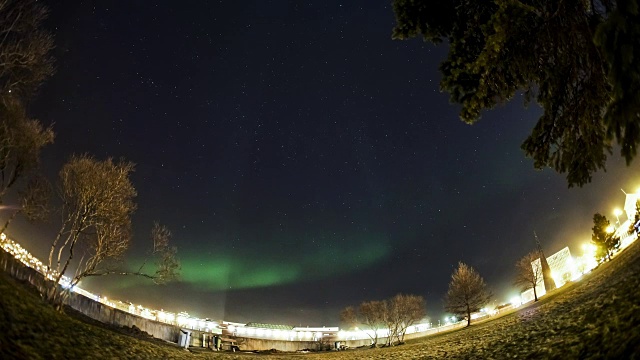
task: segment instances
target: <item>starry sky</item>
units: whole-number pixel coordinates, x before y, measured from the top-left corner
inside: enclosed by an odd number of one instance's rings
[[[428,315],[437,320],[445,316],[442,301],[452,272],[460,260],[480,271],[500,304],[519,292],[512,285],[515,261],[535,248],[534,230],[549,254],[569,246],[574,255],[581,255],[580,245],[590,239],[593,213],[601,212],[611,218],[614,207],[623,207],[624,191],[634,192],[640,184],[636,162],[628,168],[616,155],[609,160],[607,172],[597,174],[592,183],[580,189],[568,189],[564,177],[550,170],[536,171],[519,147],[542,112],[535,104],[525,109],[521,97],[483,114],[483,119],[472,127],[461,122],[446,93],[440,93],[438,65],[447,54],[447,46],[390,39],[394,20],[390,1],[256,1],[48,1],[51,13],[46,25],[55,35],[57,72],[41,89],[30,112],[46,124],[54,124],[57,140],[42,153],[43,169],[52,179],[71,154],[90,153],[101,159],[123,157],[137,164],[132,180],[138,191],[138,209],[134,216],[134,241],[126,263],[139,265],[149,247],[148,234],[154,220],[170,227],[182,264],[181,281],[160,287],[138,278],[116,277],[85,280],[80,285],[102,295],[175,312],[185,310],[194,316],[233,321],[318,326],[338,326],[340,308],[405,292],[425,296]],[[56,227],[55,219],[49,224],[33,226],[19,221],[7,232],[43,259]]]

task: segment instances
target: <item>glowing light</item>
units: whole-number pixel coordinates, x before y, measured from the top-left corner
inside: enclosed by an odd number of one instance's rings
[[[515,296],[511,298],[510,302],[513,306],[517,308],[518,307],[522,305],[521,297],[519,296]]]
[[[615,229],[615,228],[611,225],[607,227],[606,230],[607,233],[613,233]]]

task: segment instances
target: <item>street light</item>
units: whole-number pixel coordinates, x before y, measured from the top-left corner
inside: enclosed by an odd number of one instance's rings
[[[620,222],[619,217],[622,213],[622,210],[621,210],[617,208],[615,209],[614,210],[614,215],[615,215],[617,219],[617,223],[619,226]]]

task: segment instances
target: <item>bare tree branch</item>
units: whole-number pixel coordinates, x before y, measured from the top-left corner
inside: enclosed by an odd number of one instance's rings
[[[536,285],[542,280],[542,267],[533,265],[534,261],[539,258],[539,252],[531,252],[519,260],[516,264],[516,277],[514,281],[514,285],[519,286],[523,290],[533,288],[535,301],[538,301]]]

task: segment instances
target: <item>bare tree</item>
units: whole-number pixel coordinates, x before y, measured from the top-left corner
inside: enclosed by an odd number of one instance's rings
[[[111,159],[100,161],[86,155],[72,157],[69,162],[65,164],[60,172],[60,186],[59,193],[62,203],[61,213],[62,223],[59,231],[51,245],[48,263],[49,275],[54,281],[47,295],[47,299],[60,307],[62,300],[58,284],[74,260],[77,260],[76,271],[73,282],[77,283],[81,278],[100,272],[101,264],[107,272],[112,268],[112,263],[120,259],[129,245],[131,237],[131,216],[136,207],[134,200],[136,192],[129,178],[130,173],[134,170],[134,165],[129,162],[114,163]]]
[[[383,310],[382,317],[384,324],[388,331],[387,340],[385,346],[390,346],[394,345],[394,340],[397,334],[397,308],[394,306],[397,304],[390,302],[388,299],[383,301],[384,306]]]
[[[134,200],[136,192],[128,177],[135,167],[131,162],[121,161],[115,164],[111,159],[100,161],[86,155],[72,157],[60,172],[60,194],[62,202],[62,222],[61,229],[51,245],[49,257],[49,269],[53,284],[47,295],[48,299],[59,307],[66,296],[66,292],[60,292],[57,285],[73,261],[76,269],[75,274],[70,281],[69,288],[78,284],[82,278],[112,274],[141,276],[152,280],[157,283],[164,283],[176,278],[180,266],[176,256],[177,250],[169,245],[171,233],[166,227],[155,223],[151,232],[153,248],[148,256],[157,258],[155,274],[143,272],[146,260],[136,272],[122,270],[121,260],[131,241],[131,216],[136,207]]]
[[[25,189],[18,193],[20,206],[7,208],[13,211],[0,229],[0,233],[3,233],[18,214],[22,214],[30,221],[35,221],[44,220],[48,217],[49,211],[49,201],[51,193],[51,188],[49,183],[44,177],[37,175],[31,178],[27,184]]]
[[[355,327],[357,326],[359,322],[357,318],[357,313],[354,307],[352,306],[348,306],[341,311],[340,316],[340,320],[344,323],[351,327]]]
[[[350,306],[341,311],[341,320],[346,323],[352,326],[360,325],[370,331],[365,331],[372,341],[372,347],[377,346],[378,340],[378,331],[386,326],[389,332],[387,339],[386,346],[391,346],[397,343],[403,343],[406,332],[408,327],[414,324],[425,316],[424,299],[420,296],[399,294],[388,300],[378,301],[366,301],[360,304],[357,310]]]
[[[46,128],[37,120],[28,118],[24,104],[34,93],[40,84],[53,73],[53,60],[49,54],[53,46],[53,37],[41,27],[48,10],[37,0],[0,0],[0,203],[2,203],[9,191],[26,184],[26,188],[12,192],[18,195],[20,203],[3,207],[14,210],[0,230],[4,231],[17,214],[24,213],[30,221],[41,217],[43,208],[47,203],[44,183],[41,178],[35,178],[30,181],[20,181],[35,176],[39,161],[39,156],[43,147],[53,142],[54,135],[51,128]]]
[[[390,300],[390,304],[395,310],[394,312],[397,316],[395,320],[396,324],[394,327],[396,330],[396,336],[399,343],[404,343],[404,338],[408,327],[411,326],[426,316],[425,307],[425,302],[423,296],[398,294]]]
[[[23,100],[31,96],[44,81],[54,73],[53,58],[49,55],[54,46],[52,35],[44,29],[42,25],[48,14],[48,10],[42,3],[35,0],[0,0],[0,97],[4,99],[9,94]]]
[[[370,338],[372,342],[372,347],[376,347],[378,342],[378,332],[384,325],[384,314],[386,310],[386,302],[382,301],[365,301],[360,304],[357,311],[351,305],[342,311],[340,316],[342,321],[352,326],[359,326],[367,330],[365,332]]]
[[[172,234],[169,229],[165,226],[155,222],[151,231],[151,239],[153,243],[153,248],[150,255],[156,259],[155,265],[156,267],[154,275],[148,275],[143,272],[143,268],[147,261],[145,260],[137,272],[132,274],[143,276],[151,279],[158,284],[163,284],[175,279],[178,277],[178,273],[180,269],[180,264],[177,255],[177,248],[169,245]]]
[[[384,321],[383,322],[384,310],[386,305],[384,301],[368,301],[362,303],[359,308],[359,312],[361,317],[361,322],[371,331],[368,334],[372,341],[372,347],[376,347],[378,342],[378,332],[383,325]]]
[[[3,98],[0,102],[0,202],[8,192],[21,178],[32,176],[39,163],[39,156],[43,147],[53,142],[54,136],[52,128],[44,128],[38,120],[28,118],[24,109],[17,99],[11,98]]]
[[[163,284],[177,278],[180,265],[177,256],[177,249],[168,245],[172,234],[168,228],[155,222],[151,231],[151,239],[153,243],[153,249],[138,270],[133,272],[123,270],[119,262],[120,258],[128,248],[129,243],[125,243],[121,240],[115,240],[126,238],[125,234],[117,233],[123,229],[112,226],[107,226],[102,229],[108,236],[101,237],[94,243],[90,243],[92,247],[87,261],[81,262],[71,283],[71,287],[75,286],[82,278],[95,276],[112,275],[134,275],[144,277],[152,280],[157,284]],[[155,273],[145,273],[144,268],[150,257],[155,259]]]
[[[399,294],[385,301],[384,320],[385,324],[389,331],[389,335],[387,338],[387,346],[391,346],[403,343],[407,328],[421,319],[425,316],[424,299],[420,296]]]
[[[486,288],[486,284],[480,275],[471,267],[459,261],[458,267],[452,275],[448,291],[445,298],[445,309],[453,314],[465,317],[467,320],[467,326],[470,326],[471,314],[480,310],[489,300],[491,296],[490,292]]]
[[[514,285],[519,286],[524,291],[533,288],[535,301],[538,301],[536,285],[542,280],[542,270],[541,266],[534,266],[533,262],[540,257],[538,252],[530,252],[522,258],[516,263],[516,277],[514,281]]]

